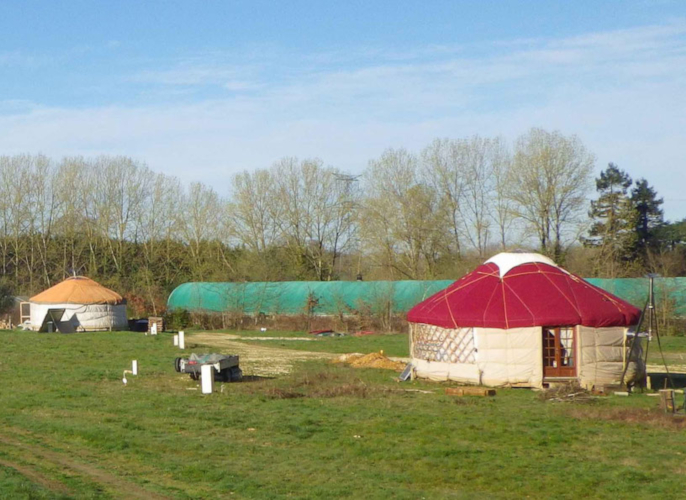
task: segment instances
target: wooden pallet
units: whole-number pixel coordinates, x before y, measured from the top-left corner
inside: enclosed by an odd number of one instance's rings
[[[148,333],[151,333],[152,328],[153,324],[157,324],[157,333],[160,333],[164,331],[164,319],[161,317],[149,317],[148,320]]]

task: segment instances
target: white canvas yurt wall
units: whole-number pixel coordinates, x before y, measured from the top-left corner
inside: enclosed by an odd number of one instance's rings
[[[37,331],[43,326],[49,311],[64,311],[56,321],[56,329],[62,332],[118,330],[127,329],[126,301],[117,293],[104,287],[91,279],[83,277],[72,277],[31,298],[30,328]]]
[[[412,364],[418,377],[438,381],[450,380],[474,385],[525,387],[542,387],[544,383],[542,327],[506,329],[470,328],[447,329],[431,325],[414,323],[410,325],[410,336]],[[627,359],[631,347],[626,341],[628,328],[618,327],[598,328],[576,327],[577,342],[575,363],[578,369],[575,377],[582,386],[587,388],[619,384],[627,362],[626,380],[630,381],[643,371],[641,359],[641,349],[634,350],[631,360]]]

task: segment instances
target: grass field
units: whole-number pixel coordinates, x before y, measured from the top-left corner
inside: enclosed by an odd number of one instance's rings
[[[409,498],[682,498],[686,434],[686,423],[664,415],[657,409],[657,399],[645,396],[595,398],[591,403],[553,403],[528,390],[499,390],[495,398],[452,398],[443,393],[444,385],[417,382],[398,384],[392,372],[354,369],[317,360],[301,364],[288,376],[218,386],[213,396],[200,395],[196,382],[173,371],[173,358],[179,355],[168,334],[150,338],[137,333],[106,333],[70,335],[0,332],[0,424],[0,498]],[[402,338],[363,337],[349,340],[354,351],[400,348]],[[122,385],[122,372],[134,358],[139,361],[141,374]],[[343,339],[324,339],[315,345],[338,352],[347,347]],[[679,353],[679,346],[672,344],[670,353]]]

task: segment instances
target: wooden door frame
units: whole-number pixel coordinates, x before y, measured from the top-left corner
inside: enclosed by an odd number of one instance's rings
[[[578,377],[578,364],[579,354],[578,343],[579,335],[575,326],[561,326],[547,326],[541,327],[542,357],[541,361],[542,363],[543,379],[573,379]],[[569,329],[572,333],[572,355],[568,357],[572,360],[572,366],[561,366],[561,333],[563,329]],[[548,359],[546,349],[546,331],[552,331],[558,333],[553,337],[555,340],[555,361],[557,365],[555,368],[545,366]]]

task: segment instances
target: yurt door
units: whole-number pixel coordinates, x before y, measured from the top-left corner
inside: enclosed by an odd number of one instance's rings
[[[577,373],[576,366],[576,345],[574,328],[570,327],[543,327],[543,372],[544,378],[557,378],[576,377]]]

